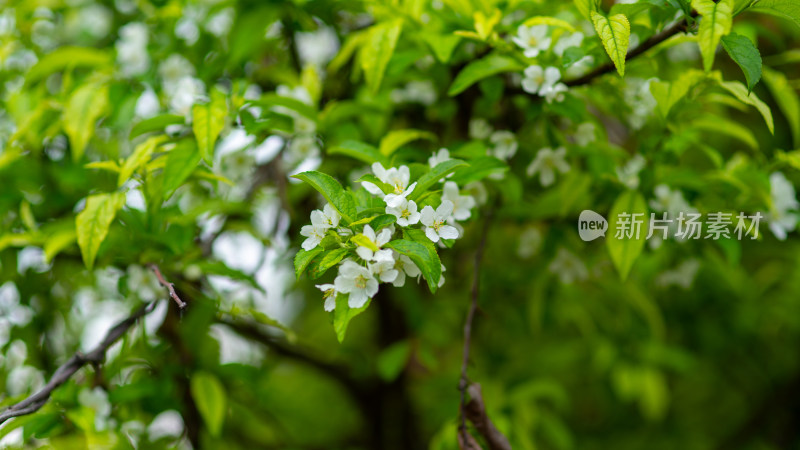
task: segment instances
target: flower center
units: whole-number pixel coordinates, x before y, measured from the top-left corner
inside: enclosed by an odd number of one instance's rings
[[[332,288],[325,291],[323,297],[325,299],[327,299],[335,295],[335,288]]]
[[[366,288],[367,282],[367,278],[362,275],[359,275],[355,280],[355,286],[360,289],[362,289]]]
[[[394,186],[394,190],[395,194],[402,194],[404,190],[404,188],[401,183],[396,183]]]
[[[434,230],[438,232],[444,222],[443,220],[437,220],[439,221],[434,221],[433,226]]]
[[[408,209],[402,211],[401,216],[402,218],[406,218],[410,217],[410,213],[411,214]]]
[[[531,48],[532,47],[536,46],[538,42],[537,38],[533,37],[531,37],[530,39],[529,37],[528,44]]]

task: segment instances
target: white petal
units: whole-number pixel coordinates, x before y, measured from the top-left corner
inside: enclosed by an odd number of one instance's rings
[[[326,299],[325,298],[324,306],[324,310],[329,312],[334,310],[336,302],[334,301],[336,300],[335,296],[332,296]]]
[[[440,227],[440,228],[438,233],[442,239],[457,239],[459,236],[458,230],[454,227],[449,225],[444,225]]]
[[[398,271],[394,269],[390,269],[385,271],[381,273],[380,278],[381,282],[388,282],[386,283],[393,282],[398,276]]]
[[[351,308],[362,308],[369,298],[366,293],[363,289],[357,289],[350,293],[348,301],[348,306]]]
[[[426,236],[433,242],[435,243],[439,241],[439,236],[436,232],[432,227],[426,227],[425,232]]]
[[[374,195],[383,196],[384,194],[382,190],[376,185],[373,183],[367,181],[363,181],[362,183],[361,181],[362,186],[371,194]]]
[[[371,226],[368,224],[364,226],[363,232],[362,234],[368,238],[368,239],[374,243],[376,240],[376,235],[374,231]]]
[[[364,247],[360,246],[356,248],[356,252],[360,258],[361,258],[366,261],[369,261],[373,259],[373,252],[371,249]]]
[[[429,227],[433,225],[434,217],[434,209],[429,205],[423,208],[421,212],[420,219],[421,223]]]
[[[441,218],[446,218],[452,215],[454,209],[454,205],[452,201],[446,200],[442,200],[442,202],[436,211],[437,216]]]
[[[309,251],[313,249],[318,246],[321,241],[320,237],[312,236],[306,239],[301,245],[304,250]]]

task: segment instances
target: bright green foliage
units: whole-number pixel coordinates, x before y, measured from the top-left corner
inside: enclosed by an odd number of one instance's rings
[[[626,16],[622,14],[618,14],[610,16],[605,16],[596,12],[592,12],[591,17],[594,27],[608,55],[614,64],[620,76],[624,76],[625,72],[625,64],[631,31],[629,22]]]
[[[225,120],[227,113],[227,102],[224,96],[217,91],[212,92],[211,101],[205,104],[201,104],[195,105],[192,109],[192,127],[202,159],[211,164],[213,157],[215,143],[225,125]]]
[[[760,11],[786,18],[794,22],[800,28],[800,4],[793,0],[759,0],[753,4],[753,6],[755,11]]]
[[[92,268],[100,245],[105,240],[111,224],[120,208],[125,204],[125,194],[121,192],[108,194],[98,194],[87,197],[84,208],[76,217],[75,225],[77,234],[77,240],[86,268]]]
[[[722,44],[726,51],[731,57],[742,69],[746,77],[748,89],[752,90],[761,77],[762,71],[762,60],[759,52],[750,39],[744,36],[735,33],[731,33],[722,37]]]
[[[512,58],[495,53],[478,60],[471,62],[460,72],[453,82],[449,89],[448,94],[452,96],[459,94],[475,83],[483,79],[499,73],[523,70],[524,66],[520,62]]]
[[[345,221],[352,222],[356,216],[356,207],[351,194],[344,190],[340,183],[328,175],[320,172],[311,171],[295,175],[293,177],[302,180],[308,183],[316,190],[341,214]]]
[[[381,85],[388,64],[391,58],[402,30],[403,22],[400,18],[392,21],[383,23],[370,28],[369,34],[361,48],[359,56],[366,83],[373,92],[377,92]]]
[[[225,390],[222,384],[213,374],[206,372],[196,372],[191,379],[191,394],[203,419],[207,425],[210,432],[213,436],[220,436],[227,411],[226,396]]]
[[[64,111],[64,129],[70,140],[73,161],[78,161],[82,159],[85,149],[94,132],[97,120],[104,114],[108,106],[108,86],[100,83],[88,83],[74,90],[67,101]]]
[[[698,42],[703,59],[703,65],[706,72],[710,71],[713,65],[715,54],[721,38],[729,33],[732,25],[733,5],[733,0],[721,0],[717,3],[712,0],[692,0],[692,6],[702,17],[698,31]]]
[[[627,278],[634,263],[641,253],[644,247],[648,231],[647,225],[649,217],[649,213],[644,200],[638,192],[629,190],[622,193],[615,201],[610,210],[609,230],[618,230],[622,229],[622,233],[618,235],[609,233],[606,237],[608,250],[612,260],[623,281]],[[619,225],[623,221],[627,222],[627,225]]]

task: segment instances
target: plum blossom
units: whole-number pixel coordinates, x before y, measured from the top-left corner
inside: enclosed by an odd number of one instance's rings
[[[513,37],[512,41],[522,49],[525,56],[529,58],[534,58],[538,56],[541,51],[546,51],[550,46],[551,42],[551,38],[547,36],[547,25],[537,25],[528,27],[524,25],[520,25],[517,31],[517,36]]]
[[[566,151],[565,147],[560,147],[555,150],[548,148],[544,148],[539,150],[535,158],[531,163],[526,170],[527,176],[533,176],[537,173],[539,173],[540,182],[543,187],[547,187],[551,185],[555,182],[555,171],[557,170],[562,173],[567,173],[570,169],[570,165],[565,161]]]
[[[459,237],[458,231],[455,227],[446,224],[448,219],[453,213],[454,206],[452,202],[448,200],[443,200],[438,208],[435,210],[430,206],[425,206],[421,213],[420,221],[425,227],[425,234],[431,241],[435,243],[442,239],[455,239]]]
[[[444,184],[442,198],[453,203],[454,207],[452,217],[456,220],[468,220],[471,216],[471,209],[475,207],[476,203],[475,199],[469,195],[460,195],[458,186],[455,182],[449,181]]]
[[[368,300],[378,292],[378,282],[368,268],[362,266],[351,260],[346,260],[341,265],[337,276],[334,281],[335,289],[339,292],[349,294],[348,305],[351,308],[359,308],[364,306]]]
[[[770,229],[777,239],[784,240],[787,238],[787,234],[796,228],[798,221],[798,211],[800,204],[797,200],[794,187],[782,172],[775,172],[770,175],[771,200],[770,211],[765,215]]]
[[[338,294],[334,284],[321,284],[314,286],[319,289],[323,292],[324,306],[324,310],[329,312],[335,310],[335,305],[336,297]]]
[[[404,200],[399,207],[393,207],[387,206],[385,210],[386,214],[391,214],[397,217],[397,224],[403,227],[413,225],[418,223],[420,219],[420,214],[417,205],[414,201],[406,200]]]
[[[367,224],[364,227],[363,234],[370,242],[372,246],[378,248],[378,250],[374,250],[366,246],[359,245],[356,249],[357,255],[366,261],[371,261],[392,260],[392,254],[391,250],[381,250],[381,246],[387,243],[391,238],[392,232],[389,228],[385,228],[378,233],[377,235],[371,226]]]

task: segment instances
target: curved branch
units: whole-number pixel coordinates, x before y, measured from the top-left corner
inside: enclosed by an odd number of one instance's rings
[[[128,317],[117,324],[109,330],[103,340],[92,350],[85,354],[77,352],[65,363],[58,368],[44,387],[35,393],[0,413],[0,424],[12,418],[30,414],[37,411],[46,404],[52,392],[66,382],[80,369],[88,363],[96,364],[102,362],[108,349],[134,325],[138,320],[152,311],[156,302],[151,302],[141,307]]]

